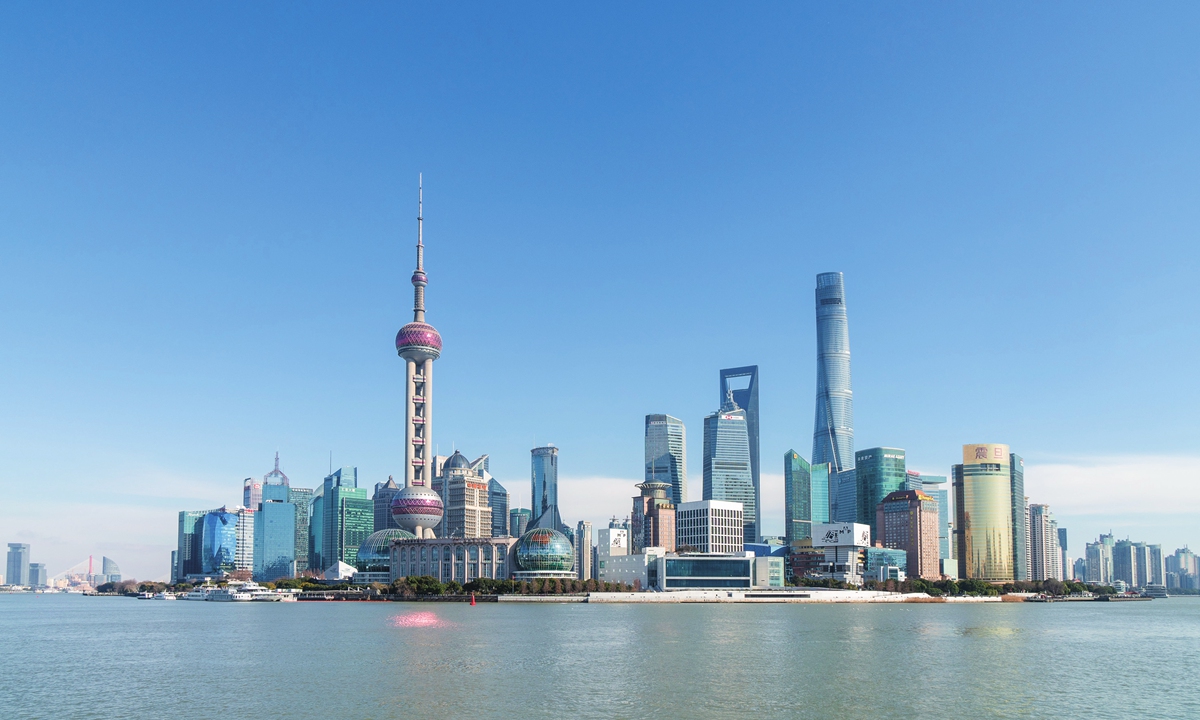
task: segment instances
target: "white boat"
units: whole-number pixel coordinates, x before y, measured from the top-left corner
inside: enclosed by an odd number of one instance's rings
[[[153,596],[155,600],[177,600],[176,594],[163,591]]]
[[[201,601],[207,600],[211,591],[217,589],[212,586],[199,586],[190,591],[182,596],[182,600]]]
[[[216,589],[209,593],[208,598],[209,601],[225,602],[243,602],[252,600],[252,594],[244,591],[239,587],[235,586],[226,586],[228,587]]]
[[[145,600],[154,598],[154,594],[149,592],[142,592],[136,598]]]

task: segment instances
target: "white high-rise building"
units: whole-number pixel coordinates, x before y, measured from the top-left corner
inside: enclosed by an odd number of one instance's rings
[[[744,551],[744,513],[742,503],[716,500],[705,500],[679,504],[676,509],[676,550],[682,552],[689,547],[697,552],[712,553],[731,553]]]
[[[587,521],[580,521],[577,525],[575,537],[575,563],[579,580],[593,579],[594,575],[592,564],[592,524]]]
[[[595,579],[611,581],[606,572],[611,558],[628,555],[630,551],[630,544],[629,529],[620,525],[615,517],[606,528],[601,528],[596,531],[597,538],[596,545],[596,558],[593,570]]]
[[[661,482],[671,484],[671,501],[677,505],[687,500],[686,431],[682,421],[669,415],[661,414],[650,414],[645,417],[645,482]]]
[[[1033,582],[1054,579],[1061,580],[1063,575],[1062,558],[1058,540],[1057,524],[1047,504],[1030,504],[1028,512],[1030,572],[1030,578]]]
[[[254,523],[255,515],[253,509],[245,507],[239,507],[236,511],[237,517],[235,554],[234,561],[235,570],[253,572],[254,566]]]

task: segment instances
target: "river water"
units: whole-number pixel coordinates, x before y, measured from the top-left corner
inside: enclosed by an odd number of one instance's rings
[[[677,605],[453,603],[236,603],[140,601],[129,598],[0,594],[0,718],[446,718],[487,717],[904,718],[911,717],[1200,718],[1200,598],[1176,598],[1134,603],[827,605]]]

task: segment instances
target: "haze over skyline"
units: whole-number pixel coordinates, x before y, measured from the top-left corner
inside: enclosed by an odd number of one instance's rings
[[[112,556],[132,578],[164,576],[175,541],[176,512],[238,502],[243,478],[269,472],[276,449],[294,486],[315,487],[332,464],[358,466],[364,487],[403,474],[403,367],[392,341],[410,315],[417,172],[424,171],[428,319],[441,331],[435,440],[442,453],[490,454],[492,473],[528,508],[529,448],[552,441],[560,448],[560,506],[567,523],[626,514],[641,475],[644,414],[669,413],[687,423],[691,495],[699,496],[702,417],[717,408],[720,368],[760,366],[764,532],[782,533],[782,455],[790,448],[810,457],[815,387],[814,276],[844,271],[852,355],[856,447],[905,447],[910,468],[945,476],[967,442],[1004,442],[1027,460],[1026,491],[1068,527],[1073,558],[1101,531],[1176,548],[1200,540],[1197,289],[1200,83],[1199,8],[1068,3],[1003,7],[789,6],[359,8],[351,15],[318,6],[1,7],[0,248],[6,280],[1,286],[0,542],[28,542],[53,575],[90,554]]]

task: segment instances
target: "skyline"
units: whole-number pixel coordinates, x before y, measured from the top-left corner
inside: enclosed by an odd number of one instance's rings
[[[700,482],[700,433],[719,368],[760,366],[763,532],[782,535],[782,454],[809,449],[816,375],[812,283],[818,272],[843,271],[854,340],[855,445],[904,447],[912,469],[945,476],[965,443],[1004,443],[1026,459],[1026,493],[1071,529],[1073,557],[1101,531],[1181,548],[1198,513],[1196,383],[1188,361],[1197,346],[1196,227],[1195,79],[1171,71],[1197,61],[1177,18],[1116,13],[1085,17],[1046,7],[1031,21],[995,9],[866,17],[817,9],[717,18],[644,10],[630,29],[617,12],[596,11],[592,28],[575,28],[572,13],[488,12],[466,22],[477,43],[452,42],[453,12],[397,11],[351,20],[303,10],[286,19],[281,39],[243,46],[187,11],[160,9],[136,19],[84,10],[49,27],[50,11],[10,8],[0,54],[22,80],[0,81],[0,98],[14,111],[0,128],[0,242],[14,279],[0,290],[7,409],[0,421],[4,542],[28,542],[53,574],[88,554],[113,556],[131,577],[163,575],[178,509],[233,504],[245,477],[262,477],[275,450],[296,487],[316,487],[329,464],[358,466],[363,488],[403,473],[403,378],[388,343],[406,316],[411,177],[426,172],[431,319],[450,345],[438,364],[439,452],[486,453],[516,507],[528,507],[528,451],[552,441],[561,449],[560,505],[567,524],[625,513],[643,473],[644,415],[670,413],[691,429],[689,500]],[[644,38],[638,28],[682,21],[692,37]],[[247,39],[279,19],[253,9],[239,14]],[[1079,28],[1066,58],[1050,42],[1068,20]],[[123,42],[74,48],[67,40],[116,33]],[[343,32],[363,38],[362,50],[342,56]],[[329,73],[303,56],[335,53]],[[645,358],[634,374],[618,357],[635,351]],[[551,38],[568,26],[573,47]]]

